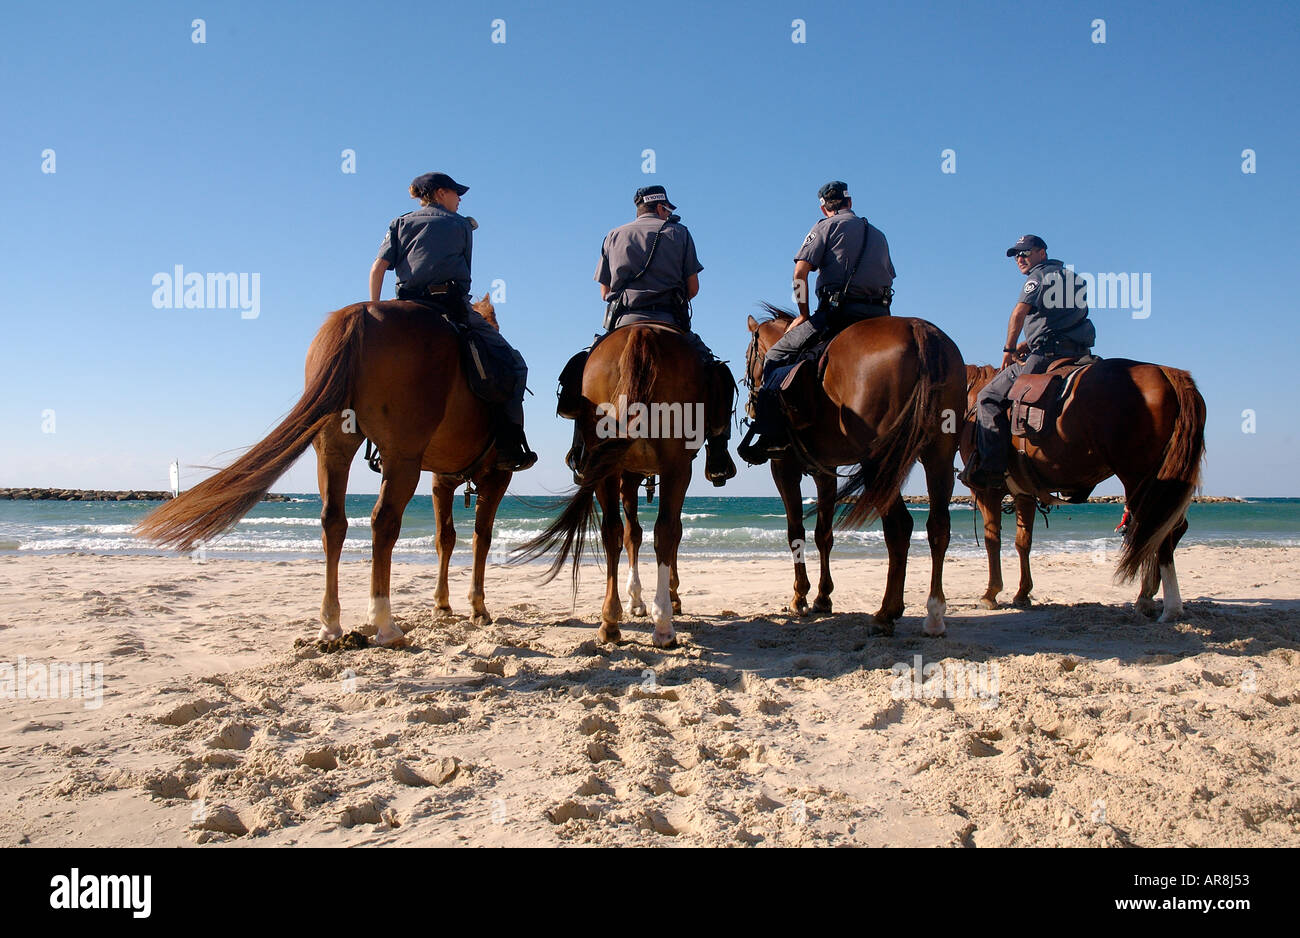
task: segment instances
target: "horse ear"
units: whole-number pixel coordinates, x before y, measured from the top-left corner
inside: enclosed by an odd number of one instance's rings
[[[758,327],[758,323],[752,315],[748,315],[748,329],[751,333],[756,331]]]

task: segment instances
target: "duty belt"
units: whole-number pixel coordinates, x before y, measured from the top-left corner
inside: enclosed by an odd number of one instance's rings
[[[855,288],[843,291],[843,301],[861,303],[885,305],[890,305],[893,293],[892,288],[887,287],[879,290],[871,291]],[[817,292],[819,299],[823,299],[837,291],[819,288]]]

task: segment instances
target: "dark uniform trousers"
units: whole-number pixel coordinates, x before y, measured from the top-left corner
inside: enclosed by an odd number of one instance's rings
[[[1031,351],[1023,362],[1014,362],[995,376],[979,393],[976,405],[978,464],[981,469],[999,473],[1005,471],[1008,457],[1010,429],[1006,408],[1012,386],[1019,375],[1044,373],[1053,361],[1063,357],[1076,357],[1088,354],[1089,348],[1073,341],[1058,338]]]
[[[516,379],[513,397],[502,405],[504,414],[511,423],[521,427],[524,423],[523,401],[528,371],[522,355],[508,343],[506,339],[470,306],[468,297],[453,293],[444,295],[404,296],[399,291],[398,298],[419,301],[438,309],[458,324],[466,326],[476,340],[488,348],[494,360],[509,360],[513,362],[513,369]]]
[[[768,349],[764,361],[765,372],[791,363],[806,349],[814,345],[823,334],[836,334],[856,322],[866,319],[890,315],[889,307],[878,304],[850,300],[841,303],[839,310],[833,310],[823,302],[807,321],[789,330]]]

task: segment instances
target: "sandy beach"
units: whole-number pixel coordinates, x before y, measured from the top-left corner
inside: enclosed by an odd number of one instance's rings
[[[453,616],[433,613],[434,567],[395,563],[392,602],[412,647],[322,653],[311,643],[323,579],[324,561],[246,561],[80,554],[0,557],[0,688],[0,843],[6,846],[371,845],[860,845],[1279,846],[1300,844],[1300,552],[1193,546],[1176,555],[1186,608],[1179,622],[1161,624],[1134,611],[1135,587],[1112,585],[1114,555],[1035,554],[1035,607],[978,609],[986,573],[983,561],[958,557],[947,564],[948,635],[934,640],[919,635],[930,562],[913,548],[905,614],[894,637],[871,636],[868,626],[884,584],[884,561],[845,559],[834,565],[836,615],[799,619],[784,613],[793,573],[784,560],[683,560],[678,649],[653,649],[648,620],[631,620],[618,647],[593,642],[604,576],[589,564],[574,610],[567,575],[542,587],[537,568],[488,569],[488,605],[497,621],[479,629],[466,619],[467,570],[452,573]],[[102,699],[44,697],[31,675],[55,662],[102,665]],[[345,629],[361,626],[366,606],[368,564],[349,561],[340,574]],[[16,680],[20,659],[36,699]],[[1014,584],[1014,554],[1007,553],[1003,573]]]

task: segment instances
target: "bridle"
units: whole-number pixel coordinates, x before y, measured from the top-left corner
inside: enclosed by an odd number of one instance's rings
[[[756,406],[760,383],[753,379],[755,361],[761,352],[759,334],[764,323],[759,323],[751,333],[752,338],[747,349],[745,358],[746,366],[744,384],[749,392],[746,408],[747,415],[752,419],[756,417]]]

